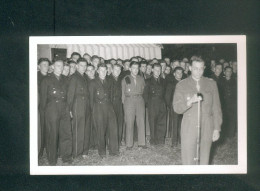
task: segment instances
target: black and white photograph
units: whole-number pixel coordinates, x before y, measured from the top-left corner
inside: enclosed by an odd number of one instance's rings
[[[82,36],[30,37],[30,174],[34,175],[51,174],[234,174],[238,173],[242,174],[247,172],[247,125],[246,106],[247,102],[246,93],[246,36],[239,35],[221,36]]]

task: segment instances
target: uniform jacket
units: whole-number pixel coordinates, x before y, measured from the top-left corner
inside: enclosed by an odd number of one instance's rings
[[[175,93],[176,84],[180,81],[176,80],[173,76],[173,78],[170,78],[172,79],[168,81],[166,88],[165,96],[165,100],[167,105],[167,107],[171,107],[172,106],[174,91]]]
[[[112,74],[110,77],[111,83],[112,81],[112,86],[111,99],[113,103],[118,101],[123,102],[121,101],[122,97],[122,86],[121,81],[119,76],[116,81],[115,77]]]
[[[222,118],[222,114],[219,96],[218,89],[215,81],[206,77],[202,77],[199,81],[200,87],[200,92],[203,96],[203,100],[201,103],[201,110],[202,126],[209,126],[209,128],[213,128],[215,130],[221,130]],[[196,86],[196,82],[191,76],[179,82],[176,86],[173,102],[173,107],[175,112],[179,114],[184,114],[183,119],[184,124],[190,126],[195,126],[198,122],[198,104],[196,103],[189,107],[187,106],[187,102],[197,91]]]
[[[65,78],[61,75],[60,74],[60,79],[58,80],[54,73],[51,73],[42,80],[40,94],[41,99],[40,100],[40,110],[44,111],[45,110],[48,103],[53,102],[57,102],[55,103],[61,102],[65,102],[66,100],[66,91],[67,91],[66,87],[66,83]]]
[[[92,80],[91,81],[89,86],[90,98],[90,102],[91,110],[92,110],[95,103],[103,104],[106,103],[111,103],[112,91],[112,84],[111,79],[107,78],[103,81],[103,85],[100,78],[98,77]]]
[[[144,86],[145,88],[145,83],[144,78],[138,75],[136,77],[136,83],[135,85],[134,78],[132,75],[127,75],[122,81],[122,102],[124,103],[125,98],[129,96],[135,96],[139,95],[143,96]],[[129,80],[129,84],[128,82]]]
[[[165,80],[163,78],[159,77],[158,79],[159,81],[157,82],[155,78],[152,75],[152,77],[146,80],[145,83],[144,95],[144,99],[147,105],[148,103],[154,99],[159,99],[163,101],[164,101],[165,89]]]
[[[71,112],[72,110],[75,99],[87,100],[88,102],[89,98],[89,91],[87,82],[85,78],[77,71],[70,77],[68,88],[67,97],[68,104],[70,109]]]

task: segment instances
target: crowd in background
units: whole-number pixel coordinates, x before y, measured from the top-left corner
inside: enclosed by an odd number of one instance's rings
[[[64,163],[71,163],[74,158],[80,156],[87,160],[89,149],[97,149],[100,157],[106,157],[106,150],[111,155],[118,156],[120,146],[125,145],[127,150],[134,149],[134,140],[143,150],[152,145],[165,144],[165,139],[169,138],[173,147],[181,143],[180,134],[182,115],[176,113],[173,109],[173,98],[176,85],[179,81],[189,77],[191,64],[194,57],[179,60],[167,58],[146,60],[138,55],[127,60],[113,59],[106,60],[96,55],[91,56],[86,53],[82,56],[74,51],[69,59],[63,60],[57,56],[52,62],[45,58],[39,58],[38,63],[38,73],[39,121],[40,140],[39,157],[43,156],[44,149],[46,149],[47,157],[50,165],[56,165],[57,159],[60,155]],[[221,136],[222,141],[235,136],[237,129],[237,61],[227,61],[222,58],[218,60],[210,60],[207,64],[203,75],[216,81],[219,92],[223,117]]]

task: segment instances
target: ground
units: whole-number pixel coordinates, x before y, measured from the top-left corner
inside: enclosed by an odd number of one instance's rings
[[[97,150],[90,150],[88,156],[85,160],[81,157],[76,157],[71,165],[78,166],[92,165],[96,166],[115,165],[181,165],[181,149],[180,145],[175,147],[171,147],[168,140],[165,145],[150,146],[146,149],[139,148],[136,144],[132,150],[128,151],[124,145],[120,147],[120,156],[109,156],[107,153],[107,157],[103,158],[103,159],[99,157]],[[237,165],[237,139],[233,138],[228,140],[223,143],[219,143],[215,144],[212,148],[211,160],[211,164],[216,165]],[[48,165],[48,164],[45,152],[44,155],[39,161],[39,165],[42,166]],[[67,165],[62,163],[61,159],[59,157],[57,164],[58,166]]]

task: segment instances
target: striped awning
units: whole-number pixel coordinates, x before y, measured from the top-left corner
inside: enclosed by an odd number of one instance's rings
[[[87,52],[90,56],[97,55],[104,58],[106,60],[113,58],[116,59],[120,58],[121,59],[129,59],[134,56],[140,56],[146,59],[152,59],[154,58],[161,59],[162,55],[161,54],[162,45],[158,44],[69,44],[63,45],[60,44],[56,45],[50,45],[50,48],[66,48],[67,50],[67,57],[70,58],[72,52],[77,52],[81,54],[83,56]]]

